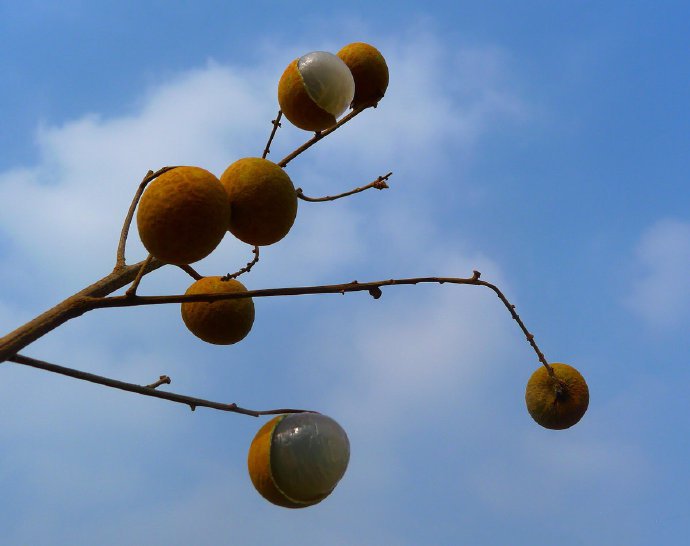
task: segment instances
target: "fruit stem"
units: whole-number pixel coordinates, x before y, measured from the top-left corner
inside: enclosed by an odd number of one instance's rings
[[[562,400],[567,397],[568,392],[567,385],[564,381],[556,377],[552,367],[549,367],[550,374],[553,381],[555,395],[557,400]]]

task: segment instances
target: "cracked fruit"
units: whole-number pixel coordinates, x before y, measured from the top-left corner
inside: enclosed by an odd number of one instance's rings
[[[259,430],[251,444],[248,455],[248,469],[253,485],[262,496],[273,504],[288,508],[301,508],[319,503],[332,492],[346,471],[349,460],[350,450],[348,437],[338,423],[329,417],[316,413],[296,413],[278,416],[268,422]]]
[[[385,94],[389,81],[389,72],[385,59],[378,49],[366,43],[356,42],[343,47],[337,54],[349,68],[353,76],[355,84],[355,92],[351,107],[356,108],[363,106],[376,105]]]
[[[139,203],[137,213],[137,225],[141,240],[147,251],[162,262],[179,265],[189,264],[204,258],[213,251],[222,239],[227,229],[228,217],[230,209],[227,195],[217,177],[200,167],[183,166],[174,168],[160,175],[147,186]]]
[[[589,399],[589,392],[588,387],[583,377],[574,367],[561,363],[550,364],[554,373],[554,378],[543,365],[532,374],[527,384],[525,398],[528,411],[534,420],[544,428],[559,430],[569,428],[578,422],[587,410]]]
[[[355,91],[355,82],[348,66],[337,56],[329,52],[317,51],[309,53],[290,63],[281,76],[278,87],[278,99],[281,110],[290,122],[301,129],[312,131],[321,131],[335,125],[338,117],[343,114],[351,104]]]
[[[260,246],[270,245],[280,240],[288,233],[294,222],[297,211],[297,195],[293,184],[286,172],[273,162],[259,158],[243,158],[230,165],[221,176],[220,180],[228,195],[230,204],[230,215],[229,230],[235,237],[248,244]]]
[[[248,335],[252,327],[255,316],[254,304],[252,298],[238,298],[211,302],[184,302],[181,306],[181,312],[184,323],[193,334],[206,342],[219,345],[227,345],[237,343]],[[218,276],[211,276],[202,278],[194,282],[187,290],[185,294],[195,294],[224,292],[228,293],[243,292],[247,291],[244,285],[235,279],[223,280]]]

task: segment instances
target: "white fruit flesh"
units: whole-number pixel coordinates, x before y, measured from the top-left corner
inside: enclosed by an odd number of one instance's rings
[[[328,112],[337,118],[348,108],[354,97],[355,86],[353,77],[347,65],[337,56],[327,52],[317,51],[306,54],[298,60],[298,69],[303,79],[307,92],[312,100],[322,109]]]

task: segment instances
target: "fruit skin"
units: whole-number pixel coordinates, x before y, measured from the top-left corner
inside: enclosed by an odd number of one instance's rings
[[[209,343],[220,345],[227,345],[236,343],[246,337],[252,328],[255,316],[254,304],[251,298],[237,298],[239,299],[223,300],[212,302],[184,302],[181,306],[182,319],[189,330],[196,336]],[[244,285],[235,279],[224,281],[218,276],[212,276],[202,278],[194,282],[184,294],[194,294],[224,292],[231,293],[248,291]]]
[[[230,220],[228,230],[240,240],[251,245],[266,246],[281,240],[289,231],[295,220],[297,212],[297,195],[293,184],[286,172],[273,162],[259,158],[243,158],[230,165],[221,176],[220,180],[229,198],[230,206]]]
[[[331,493],[344,474],[349,460],[349,441],[345,432],[332,418],[316,413],[298,413],[296,414],[280,415],[263,425],[253,440],[248,453],[248,469],[253,485],[262,496],[273,504],[288,508],[302,508],[319,503]]]
[[[303,504],[287,499],[281,491],[277,487],[273,479],[270,466],[270,452],[272,436],[275,428],[287,415],[280,415],[265,423],[259,430],[251,444],[248,456],[248,468],[251,480],[256,490],[267,500],[273,504],[288,508],[299,508],[308,506],[308,504]]]
[[[226,231],[230,207],[227,195],[216,176],[202,168],[189,166],[181,166],[165,172],[159,176],[148,185],[139,203],[137,213],[137,224],[140,237],[147,251],[162,262],[179,265],[189,264],[204,258],[213,251],[222,239]]]
[[[551,363],[555,378],[551,377],[544,366],[540,366],[532,375],[527,384],[525,398],[528,411],[534,420],[542,426],[549,429],[558,430],[569,428],[578,422],[587,410],[589,399],[589,392],[588,387],[583,377],[574,367],[561,363]]]
[[[336,54],[349,66],[355,81],[355,93],[351,108],[357,108],[361,106],[376,105],[383,98],[389,82],[389,71],[385,59],[379,50],[369,44],[361,42],[357,42],[346,45]]]
[[[304,130],[313,131],[321,131],[336,124],[336,117],[319,107],[311,98],[308,93],[303,79],[298,68],[299,59],[296,59],[288,65],[279,81],[278,90],[278,99],[281,111],[292,124]]]
[[[336,124],[336,119],[345,112],[351,104],[355,91],[355,83],[352,73],[343,60],[336,55],[323,51],[315,51],[306,54],[289,64],[279,82],[278,89],[278,98],[281,110],[294,125],[306,130],[321,131]]]

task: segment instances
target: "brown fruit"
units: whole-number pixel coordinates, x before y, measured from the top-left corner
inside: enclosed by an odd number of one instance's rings
[[[291,123],[302,129],[312,131],[321,131],[336,124],[336,119],[349,107],[354,94],[355,86],[352,74],[344,62],[334,54],[321,51],[309,53],[290,63],[281,76],[278,87],[278,99],[282,113]]]
[[[527,384],[525,398],[528,411],[534,420],[543,427],[557,430],[569,428],[578,422],[587,410],[589,399],[589,392],[588,387],[583,377],[574,367],[561,363],[550,363],[554,373],[553,378],[545,367],[541,365],[532,375]]]
[[[230,209],[227,195],[219,181],[213,174],[199,167],[181,166],[163,173],[148,185],[139,203],[137,213],[137,224],[140,237],[147,251],[162,262],[179,265],[193,263],[205,257],[213,251],[222,239],[226,231]]]
[[[251,330],[255,315],[254,305],[251,298],[240,298],[211,302],[184,302],[181,306],[181,312],[183,320],[188,329],[196,336],[209,343],[221,345],[233,344],[245,338]],[[244,285],[235,279],[224,281],[218,276],[200,278],[187,289],[186,294],[216,293],[220,292],[231,293],[247,291]]]
[[[280,240],[288,233],[294,222],[297,211],[297,196],[294,186],[286,172],[273,162],[259,158],[243,158],[230,165],[221,176],[220,180],[226,191],[230,202],[230,218],[229,231],[243,242],[253,245],[263,246],[272,244]]]
[[[351,70],[355,83],[355,92],[351,107],[356,108],[361,106],[376,105],[384,95],[389,83],[389,72],[385,59],[378,49],[368,44],[361,42],[356,42],[343,47],[337,54]]]

